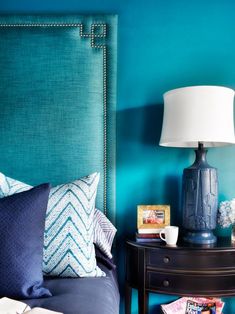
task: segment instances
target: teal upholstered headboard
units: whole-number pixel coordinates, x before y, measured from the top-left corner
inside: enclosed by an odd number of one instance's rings
[[[115,112],[116,90],[116,55],[117,17],[112,15],[72,16],[0,16],[0,171],[9,176],[33,185],[49,181],[53,185],[71,181],[96,171],[101,173],[97,202],[97,206],[104,211],[114,223],[115,217]]]

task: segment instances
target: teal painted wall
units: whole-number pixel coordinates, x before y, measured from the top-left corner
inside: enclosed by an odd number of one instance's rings
[[[115,13],[119,14],[118,59],[118,92],[117,115],[117,215],[120,283],[122,287],[124,268],[123,244],[125,238],[134,234],[136,227],[136,204],[158,204],[163,203],[171,205],[172,223],[180,224],[180,201],[181,177],[182,169],[192,163],[194,156],[193,151],[186,149],[163,148],[158,146],[162,121],[163,104],[162,95],[165,91],[175,88],[190,85],[209,84],[222,85],[235,88],[235,1],[231,0],[92,0],[79,1],[75,0],[0,0],[0,13],[25,12],[101,13]],[[219,170],[220,200],[235,197],[235,147],[210,149],[208,161]],[[158,304],[174,299],[174,297],[160,296],[151,296],[151,313],[158,313]],[[227,298],[224,314],[235,314],[235,298]],[[133,305],[133,314],[137,313],[136,298]]]

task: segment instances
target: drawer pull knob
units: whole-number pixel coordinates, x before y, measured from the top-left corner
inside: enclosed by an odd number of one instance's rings
[[[168,280],[164,280],[163,282],[163,286],[166,287],[170,286],[169,285],[169,281]]]
[[[165,256],[163,259],[163,260],[165,264],[169,263],[170,259],[169,257]]]

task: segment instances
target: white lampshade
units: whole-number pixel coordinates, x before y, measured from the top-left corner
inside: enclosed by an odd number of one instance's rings
[[[195,86],[182,88],[169,91],[164,94],[164,114],[161,138],[160,141],[160,146],[181,147],[197,147],[199,142],[203,143],[205,147],[221,146],[235,143],[233,112],[234,90],[229,88],[217,86]]]

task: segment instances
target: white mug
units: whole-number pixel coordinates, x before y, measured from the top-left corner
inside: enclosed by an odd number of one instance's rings
[[[160,232],[160,238],[164,241],[169,245],[174,245],[176,244],[178,239],[179,227],[175,226],[167,226],[162,230]],[[163,232],[165,235],[165,237],[162,237]]]

